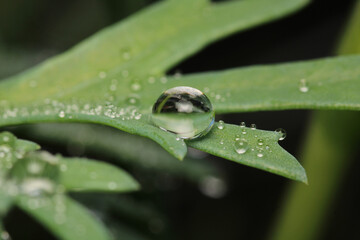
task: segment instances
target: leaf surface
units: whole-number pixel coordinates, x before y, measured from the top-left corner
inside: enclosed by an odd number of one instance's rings
[[[59,238],[65,240],[77,240],[81,239],[94,240],[98,240],[100,239],[107,240],[111,238],[100,221],[93,217],[91,213],[82,206],[66,196],[60,195],[56,195],[50,198],[34,198],[24,195],[18,197],[17,204],[18,206],[44,225]]]
[[[106,163],[87,159],[71,158],[62,158],[60,162],[61,177],[60,182],[68,191],[101,191],[124,192],[139,190],[139,184],[126,172],[116,167]]]

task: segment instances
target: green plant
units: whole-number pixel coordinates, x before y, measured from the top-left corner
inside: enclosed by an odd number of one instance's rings
[[[305,0],[273,0],[235,1],[216,3],[205,0],[167,0],[154,5],[117,24],[102,31],[65,53],[23,73],[0,82],[0,126],[45,122],[82,122],[102,124],[152,139],[178,159],[183,159],[189,146],[229,160],[267,171],[298,181],[308,183],[305,171],[295,158],[278,145],[279,133],[246,128],[246,138],[250,146],[255,149],[260,138],[269,148],[262,157],[250,152],[240,155],[233,150],[235,136],[244,132],[239,126],[227,124],[221,129],[216,126],[203,138],[191,141],[178,140],[175,135],[161,130],[153,125],[150,118],[152,105],[160,94],[168,88],[184,85],[194,87],[204,91],[213,103],[216,113],[228,113],[267,110],[309,109],[344,110],[359,110],[360,55],[348,56],[274,65],[247,67],[239,69],[181,76],[165,76],[166,72],[177,63],[212,42],[231,34],[281,17],[298,10],[309,2]],[[60,156],[53,157],[37,150],[36,145],[16,139],[7,133],[2,134],[12,140],[11,144],[3,143],[10,151],[3,151],[1,181],[0,217],[5,215],[11,204],[15,204],[39,220],[62,239],[110,239],[100,222],[91,219],[85,210],[64,195],[66,191],[100,191],[123,192],[137,190],[137,182],[122,171],[104,164],[87,160],[67,159]],[[50,179],[56,186],[65,186],[46,199],[59,199],[60,205],[66,205],[66,220],[54,215],[58,212],[52,204],[46,203],[46,207],[29,207],[41,198],[20,194],[10,195],[10,188],[22,186],[22,180],[14,183],[12,178],[21,177],[23,173],[11,173],[17,164],[21,166],[27,161],[47,162],[47,158],[56,159],[54,166],[58,174],[35,177]],[[32,134],[51,134],[57,129],[34,129]],[[203,170],[200,166],[189,178],[200,178]],[[126,154],[134,159],[138,158],[122,148],[117,154]],[[73,234],[73,228],[91,230],[87,231],[78,230]],[[96,147],[105,149],[101,144],[93,143]],[[91,179],[92,172],[99,177]],[[9,160],[13,164],[4,168]],[[25,153],[18,156],[19,151]]]

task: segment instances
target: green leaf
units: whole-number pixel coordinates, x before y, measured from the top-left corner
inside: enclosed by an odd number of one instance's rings
[[[360,55],[340,57],[329,58],[291,63],[262,66],[254,66],[224,71],[190,75],[169,82],[168,87],[183,85],[191,86],[202,90],[208,92],[209,97],[213,104],[217,113],[243,112],[265,110],[308,109],[356,110],[360,110]],[[301,80],[305,82],[308,92],[304,92],[300,91]],[[149,101],[154,101],[154,97],[149,95],[145,98]]]
[[[60,163],[61,177],[60,182],[67,190],[72,191],[101,191],[124,192],[133,191],[139,189],[139,184],[129,174],[122,170],[116,167],[106,163],[97,161],[93,161],[88,159],[70,158],[61,158]]]
[[[151,85],[154,78],[158,82],[167,70],[186,57],[194,53],[208,44],[231,33],[249,28],[271,20],[279,18],[300,8],[308,2],[307,0],[272,0],[234,1],[214,4],[209,1],[200,0],[194,1],[163,1],[129,18],[122,23],[110,27],[102,31],[61,56],[52,59],[24,73],[0,82],[0,126],[37,122],[63,121],[72,122],[89,122],[107,125],[135,134],[150,138],[157,142],[177,158],[182,159],[186,153],[186,146],[183,141],[177,141],[172,134],[162,131],[150,124],[147,115],[152,103],[145,100],[144,93],[156,97],[161,90],[165,88],[166,84],[159,88],[159,84]],[[142,87],[140,92],[134,92],[134,82]],[[129,102],[139,102],[137,106],[129,106]],[[164,83],[166,78],[161,79]]]
[[[100,239],[105,240],[110,239],[110,237],[102,223],[95,218],[82,206],[69,198],[62,195],[56,195],[51,198],[32,198],[26,195],[18,196],[17,205],[45,226],[59,238],[65,240],[80,240],[84,239],[89,240],[98,240]]]
[[[30,127],[20,128],[18,132],[27,132],[25,137],[52,145],[66,147],[71,146],[85,150],[85,155],[89,154],[97,156],[97,154],[109,157],[121,165],[152,172],[155,174],[168,174],[184,178],[196,184],[203,179],[210,176],[220,177],[220,173],[218,168],[210,162],[189,156],[185,157],[184,162],[176,161],[175,158],[165,151],[157,144],[149,139],[144,138],[119,131],[115,131],[111,128],[98,125],[82,124],[37,124]]]
[[[8,211],[12,205],[12,197],[9,196],[3,187],[1,181],[2,181],[0,178],[0,221],[4,215],[5,216]]]
[[[295,180],[307,183],[307,179],[306,172],[296,159],[278,145],[279,133],[254,129],[227,124],[225,124],[223,129],[218,129],[219,123],[208,135],[207,135],[200,141],[192,141],[186,142],[191,146],[214,155],[228,159],[242,164],[260,169]],[[246,140],[248,146],[246,152],[242,154],[237,153],[235,149],[235,139],[237,138]]]

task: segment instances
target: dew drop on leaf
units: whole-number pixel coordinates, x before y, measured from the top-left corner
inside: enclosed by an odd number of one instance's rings
[[[309,91],[309,89],[306,79],[301,79],[299,83],[299,91],[305,93]]]
[[[224,129],[224,121],[222,120],[220,120],[217,126],[219,130],[220,128],[220,130]]]
[[[152,120],[155,125],[166,131],[174,133],[179,137],[185,139],[192,139],[203,136],[209,132],[214,123],[214,112],[210,101],[200,90],[190,87],[181,86],[166,90],[157,100],[153,106],[152,113]]]
[[[278,140],[281,141],[285,139],[287,134],[286,135],[286,131],[284,129],[280,128],[279,128],[275,130],[276,134],[277,132],[279,136]]]
[[[240,125],[241,129],[242,128],[246,127],[246,123],[245,122],[241,122]]]
[[[236,139],[234,145],[235,150],[238,154],[242,154],[246,153],[246,152],[248,149],[248,143],[245,139],[241,138],[243,139]]]
[[[256,129],[256,124],[251,124],[250,127],[253,131],[254,130]]]

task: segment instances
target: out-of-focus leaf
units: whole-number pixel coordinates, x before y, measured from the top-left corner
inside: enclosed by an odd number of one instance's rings
[[[65,240],[107,240],[111,238],[104,227],[101,222],[97,220],[94,216],[78,203],[62,195],[57,195],[48,198],[46,197],[34,198],[24,195],[18,197],[17,205],[45,226],[59,238]]]
[[[189,156],[185,158],[182,162],[176,161],[176,159],[165,151],[157,144],[151,140],[134,135],[129,134],[110,128],[96,125],[74,124],[37,124],[30,127],[20,128],[18,132],[26,132],[26,137],[31,139],[58,146],[65,146],[70,150],[70,154],[82,153],[84,151],[93,155],[101,154],[101,156],[106,156],[110,157],[121,164],[137,169],[142,169],[146,171],[163,174],[168,174],[184,178],[197,184],[203,179],[210,176],[220,177],[221,173],[211,162]]]
[[[131,177],[128,173],[116,167],[106,163],[87,159],[71,158],[61,158],[60,163],[61,177],[60,182],[68,191],[101,191],[124,192],[139,190],[139,185],[136,180]]]

